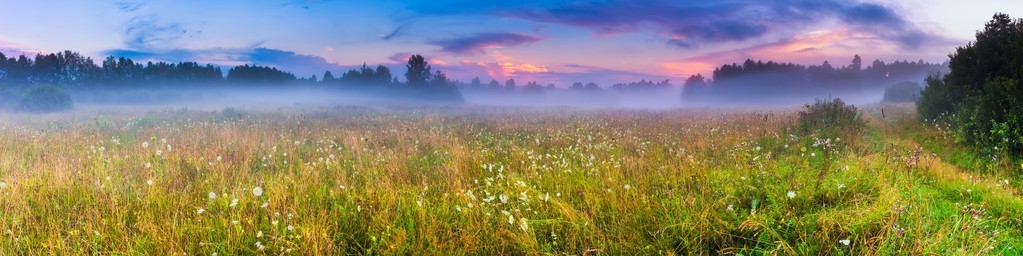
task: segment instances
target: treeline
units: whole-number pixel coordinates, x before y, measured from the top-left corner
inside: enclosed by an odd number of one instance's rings
[[[949,124],[955,136],[955,141],[974,146],[995,157],[1002,156],[1006,151],[1009,156],[1018,161],[1023,154],[1023,19],[1013,19],[1005,14],[997,13],[975,36],[975,41],[957,48],[950,56],[949,66],[950,70],[943,75],[934,75],[926,79],[926,85],[917,104],[917,111],[920,117],[930,122],[938,122]],[[997,168],[1010,170],[1015,168],[999,166]]]
[[[50,54],[38,54],[33,58],[24,55],[9,57],[0,52],[0,92],[7,94],[22,94],[32,86],[43,84],[85,95],[91,101],[98,103],[106,101],[126,103],[122,100],[113,100],[109,94],[113,92],[129,92],[139,94],[121,98],[147,102],[149,97],[139,90],[203,88],[223,86],[282,86],[299,85],[346,89],[352,92],[371,93],[379,97],[403,99],[419,99],[433,101],[462,102],[462,98],[456,86],[450,82],[442,71],[432,69],[422,56],[416,55],[409,59],[405,82],[400,82],[387,67],[381,65],[373,69],[366,66],[346,72],[339,78],[334,77],[328,70],[320,81],[314,76],[307,78],[300,78],[289,72],[272,67],[253,65],[241,65],[230,68],[225,75],[220,67],[208,64],[203,65],[195,62],[181,62],[177,63],[159,62],[140,63],[129,58],[109,56],[98,64],[90,58],[73,51],[64,51]],[[6,94],[6,98],[18,98]]]
[[[474,77],[469,84],[458,81],[453,82],[464,90],[469,91],[499,93],[506,94],[511,93],[534,94],[541,94],[555,92],[569,92],[592,93],[608,92],[621,93],[660,93],[666,91],[670,91],[673,87],[669,80],[665,80],[657,82],[650,80],[642,80],[637,82],[623,83],[615,83],[608,87],[603,87],[596,83],[592,82],[585,83],[577,82],[563,88],[551,83],[545,85],[535,81],[530,81],[520,87],[513,78],[507,79],[503,84],[492,78],[487,84],[482,83],[479,77]]]
[[[920,61],[899,61],[888,63],[875,59],[870,66],[864,67],[860,56],[856,55],[848,65],[836,67],[826,61],[822,64],[806,66],[797,64],[769,61],[765,62],[748,59],[742,64],[732,63],[716,68],[712,74],[712,79],[708,79],[699,74],[689,77],[683,87],[683,98],[689,100],[698,100],[706,98],[718,100],[741,100],[779,98],[795,94],[813,94],[817,95],[883,88],[902,81],[922,80],[926,75],[947,71],[947,63],[937,64]]]

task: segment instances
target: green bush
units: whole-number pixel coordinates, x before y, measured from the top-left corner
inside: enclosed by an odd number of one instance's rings
[[[884,95],[882,101],[885,102],[913,102],[917,100],[920,96],[922,88],[920,84],[915,82],[905,81],[894,85],[885,89]]]
[[[977,32],[975,41],[958,48],[950,56],[949,65],[950,71],[947,75],[929,77],[917,106],[918,113],[921,118],[928,121],[948,121],[956,127],[956,141],[990,152],[1006,152],[1014,156],[1023,155],[1023,19],[1012,19],[1006,14],[997,14],[985,26],[984,30]]]
[[[859,133],[865,124],[861,116],[858,108],[852,105],[844,103],[841,99],[836,98],[826,100],[818,99],[812,104],[806,104],[803,111],[798,112],[798,129],[804,134],[818,133],[827,136],[855,135]]]
[[[57,112],[71,109],[73,105],[72,100],[69,93],[57,87],[48,85],[39,85],[28,90],[21,100],[19,109],[26,112],[42,113]]]

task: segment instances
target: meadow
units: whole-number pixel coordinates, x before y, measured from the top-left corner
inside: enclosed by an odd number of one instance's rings
[[[337,107],[295,110],[90,110],[44,115],[4,114],[0,128],[0,254],[151,254],[155,255],[318,254],[457,254],[510,255],[567,254],[577,255],[772,254],[874,255],[905,254],[1023,255],[1023,205],[1020,164],[996,150],[980,151],[958,146],[943,124],[920,123],[909,106],[881,105],[864,107],[865,128],[851,132],[799,132],[797,108],[770,110],[604,110],[492,107]]]

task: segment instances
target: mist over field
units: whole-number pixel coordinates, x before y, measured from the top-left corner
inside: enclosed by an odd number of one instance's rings
[[[102,0],[5,2],[0,31],[0,255],[919,255],[1023,255],[1023,91],[1023,20],[1003,11],[1023,10],[1023,3],[1004,1],[777,0],[695,1],[400,1],[283,0],[228,2]]]

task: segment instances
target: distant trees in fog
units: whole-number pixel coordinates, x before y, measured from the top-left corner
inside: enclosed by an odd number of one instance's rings
[[[770,61],[765,62],[748,59],[741,64],[733,63],[716,68],[713,72],[713,79],[708,80],[700,75],[694,75],[687,80],[683,89],[683,100],[711,99],[718,100],[740,100],[763,99],[802,94],[811,94],[816,95],[840,92],[854,91],[873,88],[885,88],[897,82],[909,80],[921,80],[925,76],[946,70],[947,64],[939,64],[927,63],[921,60],[916,62],[898,61],[891,63],[876,60],[869,66],[863,69],[861,56],[855,55],[849,65],[837,67],[826,61],[820,65],[807,66],[791,63],[785,63]]]
[[[228,72],[227,81],[242,84],[277,84],[293,82],[296,80],[296,76],[289,72],[279,70],[273,67],[243,65],[232,68]]]

